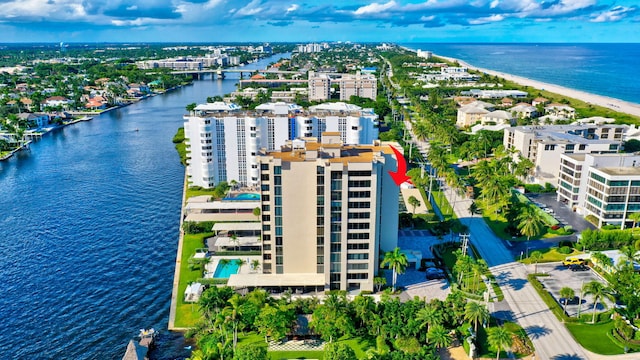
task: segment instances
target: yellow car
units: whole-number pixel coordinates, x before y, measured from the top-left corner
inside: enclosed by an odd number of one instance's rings
[[[564,266],[577,265],[584,265],[585,263],[586,262],[582,259],[576,258],[568,258],[564,260],[563,259],[562,263]]]

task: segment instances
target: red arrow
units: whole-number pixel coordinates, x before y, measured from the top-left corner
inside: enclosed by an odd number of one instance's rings
[[[397,186],[399,186],[403,183],[408,181],[411,185],[410,177],[406,176],[407,166],[404,156],[394,147],[390,146],[396,157],[397,161],[397,172],[388,171],[390,175],[393,179]]]

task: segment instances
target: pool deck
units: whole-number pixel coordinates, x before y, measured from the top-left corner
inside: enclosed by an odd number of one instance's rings
[[[256,260],[262,261],[261,256],[245,256],[232,255],[228,256],[212,256],[210,262],[205,265],[205,271],[204,278],[212,278],[219,263],[223,259],[227,259],[233,261],[239,259],[246,261],[246,263],[239,267],[237,274],[249,274],[254,272],[251,268],[251,261]]]

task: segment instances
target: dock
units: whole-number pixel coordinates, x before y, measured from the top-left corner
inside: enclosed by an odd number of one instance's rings
[[[148,354],[149,350],[153,347],[155,342],[155,338],[157,334],[153,328],[148,330],[142,329],[140,330],[139,341],[132,339],[128,342],[127,348],[123,357],[122,360],[149,360]]]

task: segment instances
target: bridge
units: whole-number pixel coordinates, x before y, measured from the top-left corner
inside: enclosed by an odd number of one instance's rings
[[[216,75],[221,78],[225,78],[225,73],[239,73],[241,80],[244,76],[244,74],[252,74],[257,72],[264,74],[283,74],[281,75],[290,74],[288,75],[297,74],[302,74],[302,72],[296,71],[287,71],[267,69],[250,69],[202,69],[180,70],[176,70],[169,73],[173,74],[184,75],[190,74],[194,79],[200,79],[201,76],[207,74],[211,74],[213,79]]]

